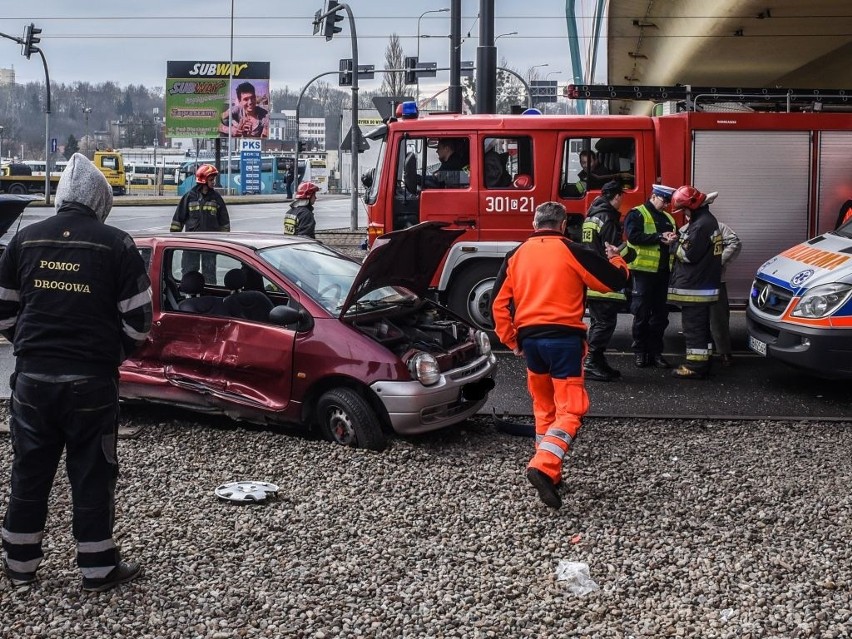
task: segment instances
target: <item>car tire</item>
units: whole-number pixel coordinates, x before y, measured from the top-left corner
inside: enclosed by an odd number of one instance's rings
[[[493,289],[499,265],[492,262],[480,262],[465,269],[452,284],[448,296],[448,305],[451,310],[471,324],[483,330],[493,332],[494,326],[491,308],[493,297]]]
[[[343,445],[380,451],[385,447],[386,439],[376,414],[365,399],[352,389],[346,388],[335,388],[324,393],[318,400],[316,414],[321,434],[330,441]]]

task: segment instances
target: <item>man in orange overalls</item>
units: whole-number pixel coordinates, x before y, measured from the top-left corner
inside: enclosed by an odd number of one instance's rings
[[[536,451],[527,468],[527,476],[545,504],[554,509],[561,508],[561,498],[556,489],[562,478],[562,460],[576,436],[589,403],[584,385],[583,364],[586,348],[586,326],[583,320],[587,287],[602,293],[625,288],[630,271],[616,248],[608,242],[605,246],[606,258],[565,237],[567,215],[564,207],[554,201],[537,206],[533,222],[534,233],[523,243],[507,254],[494,285],[493,316],[497,335],[502,343],[526,360],[528,385],[532,400],[536,431]]]

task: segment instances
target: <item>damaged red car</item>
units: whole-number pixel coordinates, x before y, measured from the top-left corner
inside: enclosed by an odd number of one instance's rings
[[[425,296],[432,275],[459,231],[431,222],[389,234],[376,243],[362,264],[313,239],[266,234],[212,233],[177,233],[134,238],[149,267],[154,299],[153,327],[147,343],[121,366],[121,398],[167,404],[260,424],[297,424],[317,429],[323,436],[340,444],[381,450],[389,433],[418,434],[459,423],[481,408],[492,388],[496,360],[487,336]]]

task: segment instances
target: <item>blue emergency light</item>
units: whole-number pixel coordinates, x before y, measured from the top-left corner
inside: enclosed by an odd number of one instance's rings
[[[397,110],[398,112],[398,116],[404,119],[416,119],[419,115],[416,101],[407,101],[400,104]]]

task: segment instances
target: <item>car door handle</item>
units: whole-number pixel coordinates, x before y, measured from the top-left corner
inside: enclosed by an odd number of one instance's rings
[[[454,225],[463,226],[468,226],[471,228],[475,228],[476,224],[476,220],[473,218],[458,218],[453,221]]]

